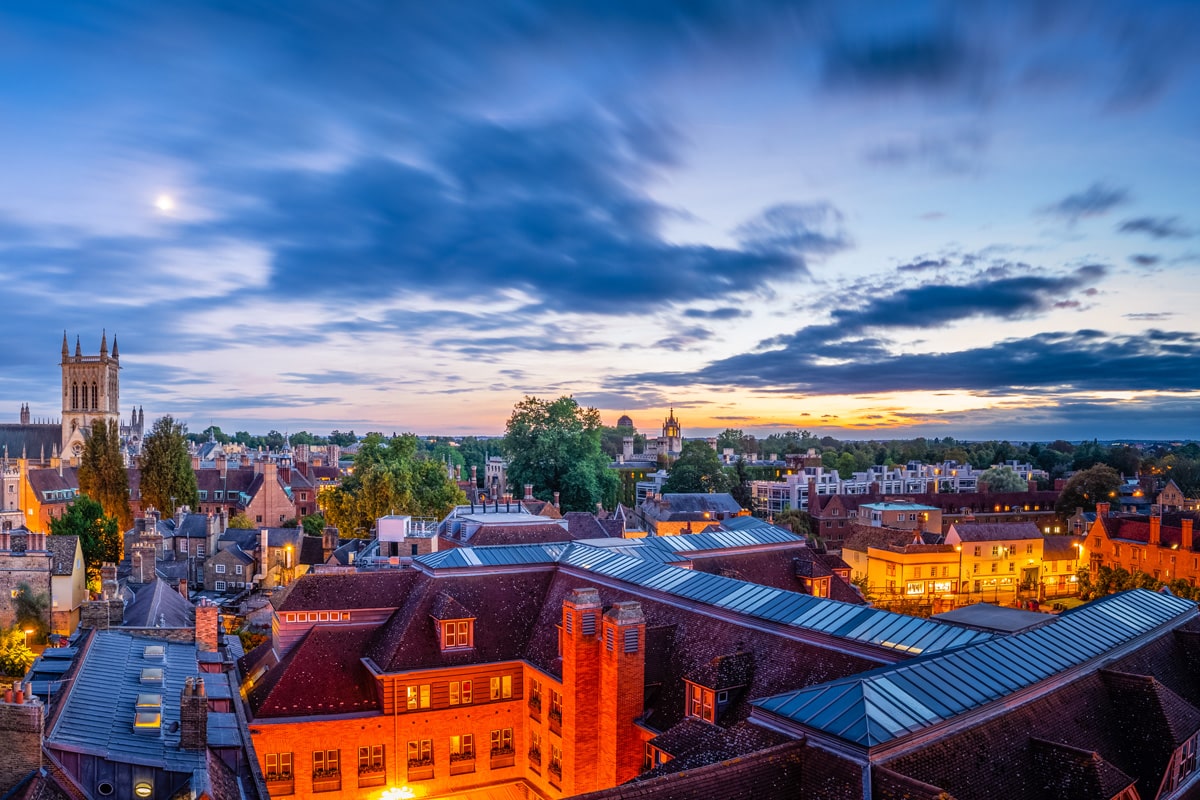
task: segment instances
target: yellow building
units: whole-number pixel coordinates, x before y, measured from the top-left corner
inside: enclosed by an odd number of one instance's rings
[[[1033,598],[1040,589],[1045,536],[1034,522],[1008,523],[974,523],[958,522],[951,525],[945,537],[946,543],[954,547],[960,559],[960,572],[963,582],[959,604],[963,605],[981,601],[1009,604],[1014,602],[1020,594],[1028,594]]]
[[[959,578],[959,556],[954,547],[943,544],[927,544],[919,532],[905,531],[854,524],[843,546],[842,558],[851,567],[851,579],[865,583],[866,594],[877,606],[884,607],[913,604],[928,608],[935,613],[954,607]]]

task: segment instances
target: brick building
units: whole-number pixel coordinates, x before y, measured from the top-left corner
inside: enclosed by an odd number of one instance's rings
[[[1099,502],[1095,520],[1083,542],[1081,563],[1087,563],[1094,576],[1099,566],[1121,567],[1131,572],[1140,571],[1168,583],[1181,579],[1195,585],[1200,578],[1200,551],[1195,540],[1194,527],[1200,511],[1176,511],[1146,516],[1111,512],[1108,504]]]

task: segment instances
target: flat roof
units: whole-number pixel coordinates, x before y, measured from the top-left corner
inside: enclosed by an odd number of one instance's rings
[[[932,619],[975,628],[1007,633],[1012,633],[1024,630],[1037,625],[1044,624],[1055,618],[1051,615],[982,602],[972,604],[941,613],[932,615]]]

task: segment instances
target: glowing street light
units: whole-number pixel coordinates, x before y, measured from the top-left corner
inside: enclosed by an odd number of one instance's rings
[[[387,789],[382,795],[380,800],[413,800],[416,796],[413,790],[405,785],[401,787],[395,787]]]
[[[30,635],[34,633],[34,629],[28,628],[24,629],[25,641],[25,646],[29,648],[29,643]]]

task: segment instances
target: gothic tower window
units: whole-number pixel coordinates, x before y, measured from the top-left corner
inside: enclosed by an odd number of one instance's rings
[[[97,384],[93,381],[92,388],[92,403],[91,407],[94,409],[99,409],[98,398],[98,391]]]
[[[71,402],[72,411],[78,409],[78,384],[73,382],[72,387],[72,404]]]

